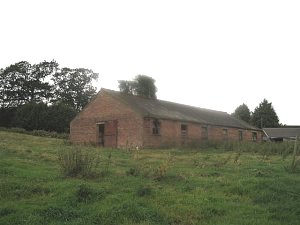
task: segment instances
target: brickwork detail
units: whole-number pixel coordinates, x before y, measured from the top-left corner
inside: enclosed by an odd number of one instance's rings
[[[133,110],[129,106],[108,94],[104,91],[100,91],[96,97],[74,118],[70,125],[70,140],[74,143],[89,143],[100,144],[99,137],[99,124],[115,124],[106,127],[106,134],[110,135],[104,142],[104,147],[133,148],[137,146],[150,147],[162,147],[179,146],[194,143],[200,143],[207,140],[212,141],[222,141],[226,140],[235,141],[239,141],[240,136],[239,131],[241,131],[243,141],[253,141],[253,133],[256,132],[257,142],[262,142],[262,132],[259,130],[248,130],[229,127],[216,126],[196,123],[162,119],[158,118],[145,118],[138,112]],[[108,121],[114,121],[113,123]]]
[[[157,147],[166,146],[177,146],[195,143],[196,144],[207,140],[219,142],[224,141],[239,141],[239,131],[242,131],[243,135],[243,141],[253,141],[253,133],[256,133],[257,138],[256,142],[262,142],[262,132],[259,130],[248,130],[236,128],[229,127],[215,126],[203,124],[194,123],[177,121],[165,120],[160,120],[160,134],[156,135],[152,133],[152,128],[153,118],[144,118],[144,129],[143,142],[145,146]],[[182,136],[181,129],[181,124],[187,125],[187,134]],[[202,130],[203,126],[207,128],[207,138],[202,136],[203,135]]]
[[[106,93],[104,92],[99,92],[96,98],[85,107],[70,124],[70,138],[71,142],[76,143],[90,143],[97,144],[99,135],[98,132],[97,123],[115,120],[117,121],[117,147],[136,146],[142,146],[142,132],[143,120],[141,116],[137,113],[124,104],[118,101]],[[105,147],[114,147],[109,145]]]

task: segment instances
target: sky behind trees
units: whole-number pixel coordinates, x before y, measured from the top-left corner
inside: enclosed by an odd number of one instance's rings
[[[137,74],[144,74],[154,78],[158,89],[157,98],[231,113],[242,103],[247,104],[252,112],[264,98],[271,102],[282,124],[300,125],[299,87],[300,63],[300,1],[268,1],[264,0],[256,1],[192,1],[188,0],[176,1],[131,1],[98,1],[88,0],[84,1],[58,0],[47,1],[29,0],[5,0],[0,2],[1,13],[0,18],[1,31],[0,44],[0,67],[4,68],[14,63],[25,60],[32,63],[55,59],[61,67],[88,68],[100,74],[97,86],[118,90],[118,80],[132,80]]]

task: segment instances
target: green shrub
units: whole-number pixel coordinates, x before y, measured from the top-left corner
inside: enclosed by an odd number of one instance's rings
[[[95,169],[97,168],[100,162],[99,157],[98,155],[91,154],[91,152],[87,151],[89,150],[83,151],[78,147],[73,147],[75,148],[64,149],[60,150],[58,154],[59,163],[63,172],[65,176],[74,177],[78,176],[85,177],[92,177],[96,175]]]

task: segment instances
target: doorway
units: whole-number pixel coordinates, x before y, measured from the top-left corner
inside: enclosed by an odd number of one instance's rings
[[[117,129],[118,125],[117,120],[112,120],[108,121],[97,123],[97,143],[101,146],[106,147],[110,147],[114,148],[117,147]]]
[[[99,124],[97,124],[98,126],[98,138],[97,143],[98,141],[99,145],[104,147],[104,138],[105,124],[103,123]]]

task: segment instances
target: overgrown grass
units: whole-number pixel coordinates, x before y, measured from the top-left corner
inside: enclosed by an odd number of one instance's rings
[[[270,151],[265,158],[264,148],[274,149],[279,147],[274,145],[272,148],[256,144],[229,148],[213,147],[184,149],[148,150],[141,150],[137,153],[111,149],[103,149],[91,146],[73,146],[66,144],[64,140],[32,136],[16,133],[0,131],[0,224],[6,225],[17,224],[23,225],[48,224],[54,225],[63,224],[131,224],[136,225],[163,224],[174,225],[203,224],[235,225],[246,224],[261,225],[298,224],[300,216],[300,171],[296,169],[293,173],[286,171],[285,167],[291,164],[293,158],[291,154],[283,155],[284,150]],[[82,153],[87,152],[92,156],[100,155],[100,163],[92,169],[96,175],[92,177],[76,176],[67,178],[61,169],[58,152],[79,148]]]
[[[86,148],[84,149],[83,150],[81,146],[75,147],[67,147],[63,148],[58,151],[58,160],[62,170],[65,176],[74,177],[78,177],[78,176],[87,178],[89,177],[93,177],[97,176],[96,169],[98,168],[100,161],[100,156],[93,151],[87,150]]]
[[[22,128],[18,128],[16,127],[10,128],[0,127],[0,131],[3,131],[17,133],[33,135],[33,136],[48,137],[53,138],[66,139],[70,136],[69,135],[68,133],[58,133],[54,131],[50,132],[51,131],[39,130],[35,130],[29,131]]]

